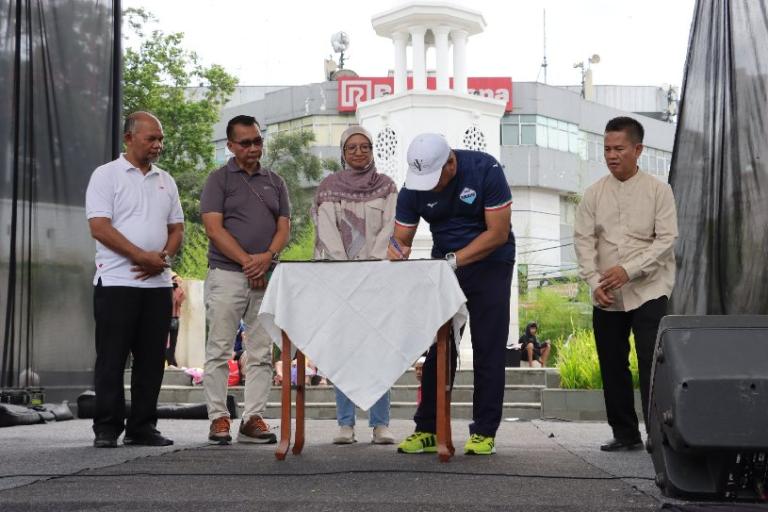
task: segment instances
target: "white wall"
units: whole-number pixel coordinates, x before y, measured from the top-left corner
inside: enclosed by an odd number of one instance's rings
[[[198,280],[184,279],[182,286],[185,293],[186,298],[182,305],[180,316],[180,327],[175,356],[180,367],[197,368],[203,368],[205,360],[206,326],[206,319],[204,301],[204,281]]]
[[[512,191],[513,197],[512,221],[517,243],[517,262],[529,264],[528,275],[540,274],[544,271],[552,271],[557,269],[561,266],[560,196],[558,191],[548,189],[529,187],[514,187]]]

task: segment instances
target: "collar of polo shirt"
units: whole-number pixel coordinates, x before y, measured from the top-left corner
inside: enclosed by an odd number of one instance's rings
[[[121,154],[119,160],[123,165],[122,171],[136,170],[142,172],[138,168],[133,165],[125,156],[125,154]],[[156,164],[150,164],[150,170],[144,175],[147,176],[155,174],[158,174]]]
[[[234,173],[239,172],[246,172],[238,166],[235,157],[231,157],[227,163],[227,170]],[[260,161],[256,170],[254,174],[266,174],[266,170],[263,168]]]

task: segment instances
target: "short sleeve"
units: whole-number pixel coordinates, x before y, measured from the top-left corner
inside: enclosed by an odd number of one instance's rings
[[[404,188],[399,193],[397,198],[395,218],[395,223],[403,227],[413,228],[417,226],[419,221],[419,215],[416,207],[417,197],[415,192]]]
[[[273,173],[274,176],[280,181],[279,200],[279,207],[278,216],[285,217],[290,219],[291,215],[291,209],[290,198],[289,198],[287,185],[283,179],[283,178],[278,175]]]
[[[224,195],[225,195],[222,171],[218,170],[210,174],[201,193],[200,204],[200,213],[223,213],[224,205]],[[223,172],[228,172],[225,168]]]
[[[85,206],[87,219],[99,217],[112,219],[113,215],[114,199],[114,184],[109,173],[105,172],[104,168],[97,168],[93,173],[89,181],[86,192]]]
[[[511,205],[512,201],[510,189],[505,177],[502,166],[493,158],[492,163],[489,167],[486,174],[484,182],[484,207],[485,211],[491,211],[503,209]]]
[[[184,222],[184,216],[180,200],[178,189],[175,180],[168,174],[168,179],[170,183],[171,195],[171,200],[172,202],[167,221],[167,224],[178,224]]]

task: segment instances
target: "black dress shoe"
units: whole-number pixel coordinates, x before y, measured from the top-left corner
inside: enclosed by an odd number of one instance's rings
[[[643,445],[642,440],[638,438],[629,440],[622,440],[614,438],[602,445],[599,450],[608,452],[621,451],[630,451],[642,449]]]
[[[117,436],[113,434],[105,432],[99,432],[101,433],[96,433],[95,438],[93,443],[94,447],[99,448],[117,448]]]
[[[173,440],[165,437],[158,432],[147,434],[130,436],[126,435],[123,441],[124,445],[153,446],[169,446],[174,444]]]

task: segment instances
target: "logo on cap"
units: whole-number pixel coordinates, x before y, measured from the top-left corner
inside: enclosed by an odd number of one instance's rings
[[[418,170],[419,172],[423,172],[422,167],[422,161],[419,159],[414,159],[413,164]]]

